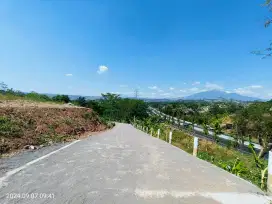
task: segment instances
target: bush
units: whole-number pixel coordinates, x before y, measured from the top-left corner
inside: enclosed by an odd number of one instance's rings
[[[257,167],[252,155],[244,154],[230,147],[234,145],[229,145],[229,148],[221,146],[213,142],[202,139],[199,139],[198,153],[197,157],[204,160],[209,162],[223,169],[244,179],[249,181],[265,190],[266,188],[266,178],[262,179],[261,169]],[[192,154],[193,150],[193,137],[192,137],[181,131],[176,131],[176,129],[173,133],[172,144],[191,154]],[[267,166],[267,161],[261,160],[263,166]]]
[[[14,122],[10,119],[3,116],[0,116],[0,136],[10,137],[19,136],[20,130],[19,126]]]
[[[25,97],[26,99],[31,100],[45,102],[47,101],[51,101],[51,98],[48,96],[44,94],[39,94],[35,92],[32,92],[25,95]]]
[[[57,102],[61,102],[68,103],[70,102],[70,99],[68,95],[57,95],[53,97],[52,100]]]

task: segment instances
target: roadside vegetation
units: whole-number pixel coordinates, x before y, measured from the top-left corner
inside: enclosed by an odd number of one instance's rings
[[[36,106],[25,108],[0,106],[0,137],[1,141],[0,150],[1,154],[22,148],[26,145],[46,145],[58,142],[67,141],[76,138],[89,131],[94,132],[104,130],[113,126],[113,122],[137,123],[140,126],[148,128],[148,132],[154,136],[157,134],[157,130],[160,129],[160,139],[167,141],[169,132],[173,130],[173,135],[172,144],[191,154],[193,151],[193,126],[188,126],[188,132],[181,131],[173,126],[173,117],[201,125],[206,133],[211,129],[216,133],[212,141],[200,139],[198,153],[198,157],[211,163],[229,172],[249,181],[265,190],[266,189],[267,169],[267,161],[263,159],[264,155],[271,149],[272,130],[272,101],[264,102],[242,103],[232,101],[182,101],[171,103],[145,103],[143,100],[123,98],[116,94],[107,93],[102,95],[100,99],[96,100],[88,100],[84,97],[80,97],[75,100],[71,100],[67,95],[57,95],[53,97],[36,93],[23,93],[9,89],[2,82],[2,87],[0,90],[0,101],[21,99],[22,100],[44,102],[52,102],[60,105],[69,103],[69,106],[51,108],[45,107],[41,108]],[[251,144],[249,147],[253,154],[244,154],[235,149],[239,142],[245,140],[249,140],[259,143],[264,148],[257,156]],[[217,134],[224,132],[232,135],[235,140],[225,147],[219,146]],[[172,117],[169,118],[161,118],[150,114],[148,107],[149,105]]]
[[[197,157],[201,159],[209,162],[221,168],[254,184],[259,187],[263,190],[266,190],[267,176],[267,161],[263,159],[258,158],[251,144],[250,147],[252,154],[248,154],[242,153],[236,149],[231,145],[224,147],[221,146],[214,141],[210,141],[203,139],[199,139],[198,152]],[[135,122],[138,126],[145,127],[145,131],[147,128],[150,135],[152,131],[152,136],[157,137],[157,130],[160,129],[160,138],[168,143],[169,137],[169,132],[172,131],[173,132],[172,139],[172,145],[176,146],[190,154],[194,153],[193,152],[193,143],[194,137],[185,132],[172,127],[169,123],[165,123],[164,120],[156,116],[152,116],[144,120]]]
[[[141,100],[131,99],[124,99],[117,95],[108,93],[102,95],[101,99],[97,100],[88,100],[84,97],[80,97],[72,101],[68,95],[57,95],[50,97],[46,95],[33,92],[29,93],[25,93],[8,88],[4,83],[0,83],[0,155],[22,149],[31,145],[35,147],[54,144],[53,143],[69,141],[78,138],[87,133],[101,131],[114,126],[114,122],[124,122],[129,123],[134,119],[144,120],[148,116],[147,111],[148,105]]]
[[[184,120],[197,124],[203,128],[207,134],[209,129],[216,133],[214,135],[216,141],[218,134],[223,133],[233,137],[237,141],[237,145],[241,144],[245,141],[251,141],[260,144],[262,148],[258,155],[258,158],[262,158],[272,149],[272,100],[267,102],[257,102],[245,103],[234,101],[217,101],[213,102],[207,101],[182,101],[170,103],[151,103],[151,105],[160,111],[172,117],[176,117],[180,121]],[[174,119],[170,118],[170,122]]]

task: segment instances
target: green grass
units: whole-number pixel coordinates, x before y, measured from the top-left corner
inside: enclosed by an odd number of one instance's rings
[[[12,120],[6,117],[2,116],[0,116],[0,136],[7,137],[15,137],[20,136],[20,128],[18,124],[17,124]]]
[[[13,94],[9,94],[10,93],[6,94],[0,94],[0,103],[2,99],[3,100],[22,100],[26,101],[41,102],[47,102],[57,104],[64,104],[64,102],[53,101],[51,98],[45,95],[41,94],[33,93],[29,93],[24,96],[18,96]]]
[[[10,94],[4,94],[6,95],[0,94],[0,100],[14,100],[25,99],[23,97],[17,96]]]
[[[248,154],[244,154],[236,150],[231,148],[223,147],[217,144],[203,139],[199,139],[198,153],[198,157],[215,165],[246,180],[247,180],[261,188],[261,169],[257,168],[256,164],[252,155]],[[180,131],[174,131],[173,134],[172,144],[178,147],[191,154],[192,154],[193,150],[193,138],[185,133]],[[263,160],[263,162],[267,165],[267,161]],[[266,186],[262,189],[266,191]],[[266,184],[266,179],[265,182]]]

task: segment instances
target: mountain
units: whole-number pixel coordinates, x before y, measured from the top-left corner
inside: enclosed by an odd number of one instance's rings
[[[229,93],[222,91],[214,90],[210,90],[212,91],[207,91],[198,93],[185,97],[184,96],[184,100],[228,100],[245,101],[261,101],[261,99],[253,97],[251,97],[240,95],[236,93]]]

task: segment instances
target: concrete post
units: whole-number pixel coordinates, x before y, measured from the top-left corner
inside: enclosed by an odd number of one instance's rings
[[[147,126],[146,131],[148,134],[148,128]]]
[[[197,156],[198,140],[198,137],[194,137],[194,143],[193,152],[193,156]]]
[[[267,186],[267,190],[270,195],[272,194],[272,151],[269,151],[268,164],[268,171]]]
[[[169,134],[169,142],[171,145],[172,137],[172,131],[170,131]]]
[[[151,137],[153,134],[153,128],[151,128]]]
[[[158,129],[157,136],[158,139],[160,136],[160,129]]]

